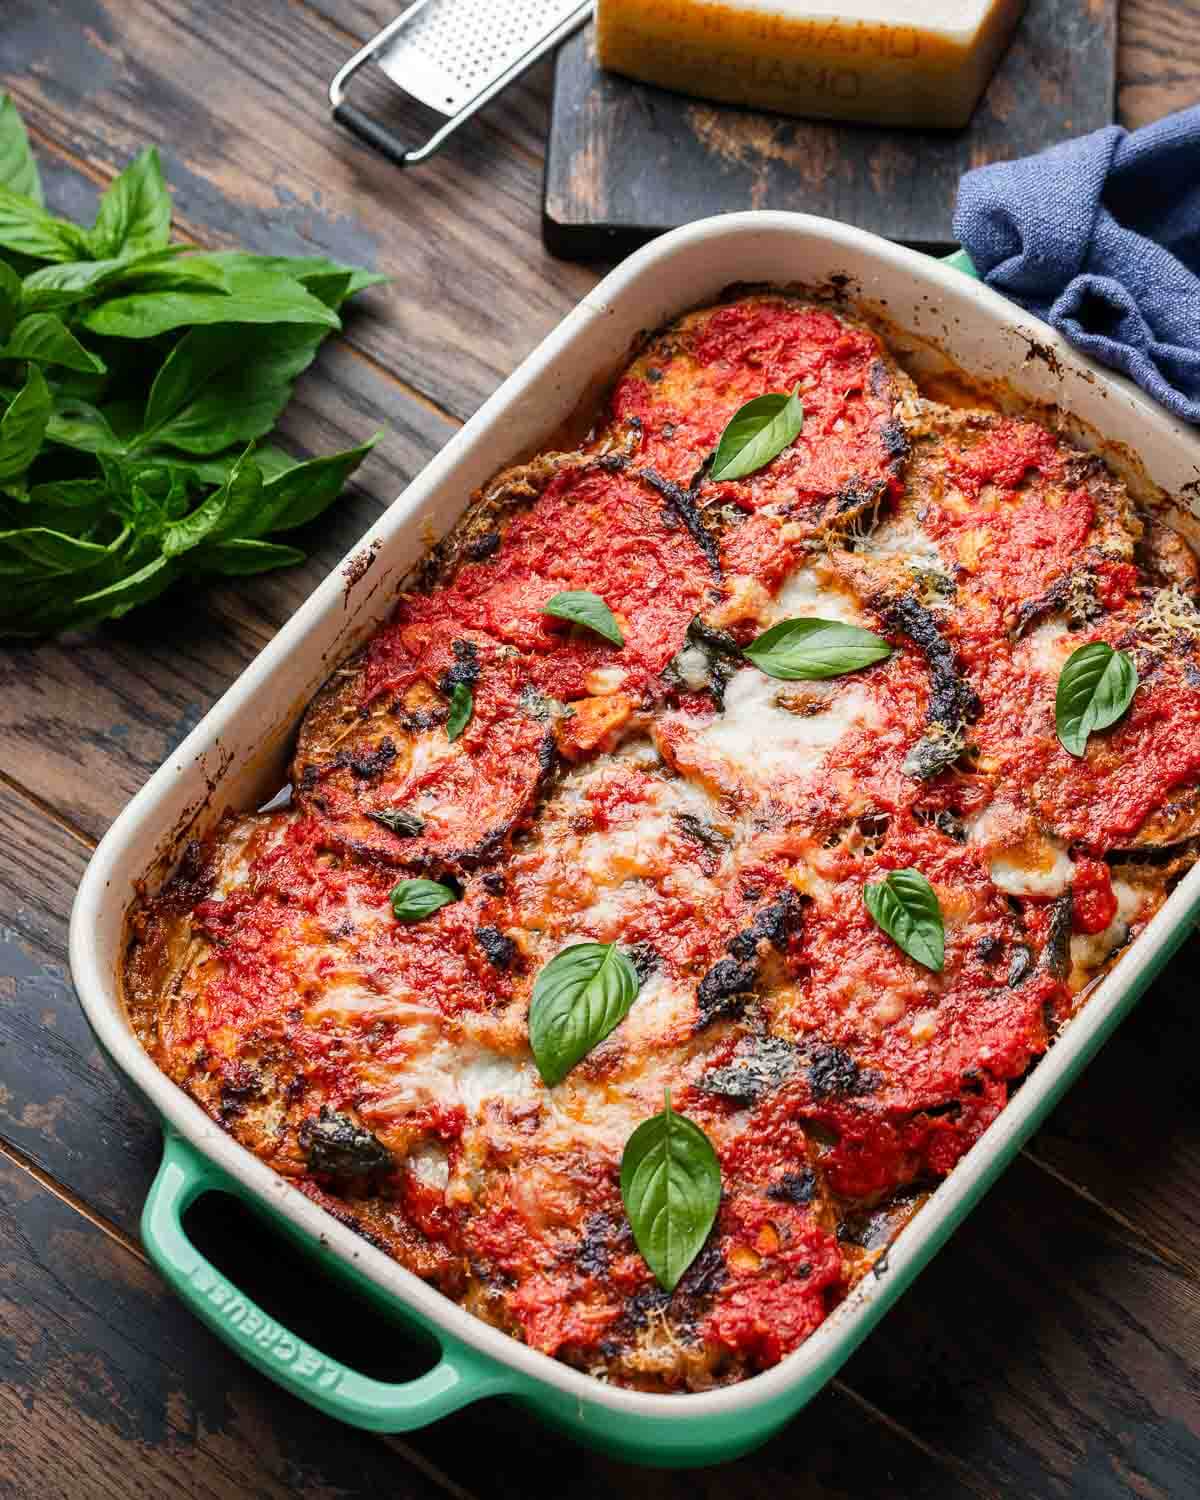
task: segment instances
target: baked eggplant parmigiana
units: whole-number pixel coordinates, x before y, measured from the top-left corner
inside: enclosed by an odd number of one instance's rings
[[[1032,421],[925,400],[870,326],[791,291],[741,292],[649,338],[616,383],[588,442],[513,468],[480,493],[400,598],[390,623],[317,694],[301,725],[286,807],[225,818],[132,918],[124,987],[135,1029],[158,1065],[238,1140],[330,1212],[480,1318],[598,1378],[644,1391],[698,1391],[753,1375],[795,1349],[873,1265],[921,1202],[987,1127],[1117,952],[1145,925],[1193,858],[1200,833],[1200,625],[1196,559],[1177,535],[1136,505],[1105,464]],[[635,1129],[664,1108],[702,1130],[720,1168],[710,1228],[671,1290],[649,1265],[622,1189],[622,1154]],[[550,1088],[530,1046],[530,995],[549,962],[578,942],[611,946],[636,979],[636,998]],[[818,619],[882,643],[868,664],[797,673],[763,671],[745,650],[780,622]],[[802,428],[740,479],[714,479],[713,453],[733,415],[759,397],[800,402]],[[1085,645],[1104,672],[1073,750],[1060,735],[1069,663]],[[900,871],[918,872],[926,912],[887,919],[864,896]],[[912,922],[936,922],[942,962],[913,956]],[[587,619],[546,612],[563,592],[592,601]]]

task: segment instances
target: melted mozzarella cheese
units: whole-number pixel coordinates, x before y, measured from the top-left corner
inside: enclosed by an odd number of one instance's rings
[[[674,659],[673,665],[685,687],[690,691],[699,692],[708,687],[710,666],[709,659],[705,652],[698,646],[688,646],[679,652]]]
[[[772,614],[772,623],[793,618],[814,618],[833,619],[852,624],[863,624],[863,615],[853,595],[838,586],[825,569],[816,563],[806,563],[790,573],[775,599]]]
[[[1114,951],[1127,941],[1131,925],[1141,912],[1146,893],[1120,879],[1114,879],[1113,891],[1117,901],[1117,911],[1108,927],[1098,934],[1074,934],[1070,940],[1070,955],[1073,968],[1077,971],[1093,971],[1100,967]],[[1076,977],[1085,978],[1087,973],[1079,973]]]
[[[816,769],[826,753],[852,729],[877,723],[881,718],[879,706],[866,686],[849,678],[803,686],[825,700],[815,713],[793,713],[780,706],[781,684],[752,667],[739,671],[726,688],[724,713],[693,733],[697,748],[728,763],[746,782],[769,782],[781,775],[794,776]]]
[[[1064,893],[1071,881],[1075,869],[1063,842],[1032,827],[1026,815],[999,799],[967,820],[968,842],[988,851],[991,878],[994,884],[1008,895],[1053,898]]]
[[[461,1106],[470,1121],[477,1121],[490,1102],[533,1098],[542,1086],[530,1057],[508,1057],[471,1041],[455,1042],[434,1028],[413,1036],[409,1054],[392,1062],[378,1062],[363,1074],[373,1075],[380,1092],[360,1107],[365,1119],[397,1119],[432,1104],[450,1108]]]
[[[1056,841],[1047,839],[1041,849],[1031,852],[1024,850],[996,855],[990,862],[991,877],[994,884],[1008,895],[1052,898],[1063,894],[1071,882],[1074,867],[1063,846]]]
[[[935,542],[921,530],[918,520],[910,511],[886,517],[871,533],[866,551],[873,557],[893,558],[915,573],[947,573],[946,566]]]
[[[1056,680],[1066,660],[1074,649],[1075,641],[1065,621],[1057,617],[1042,622],[1025,638],[1024,649],[1026,662],[1045,677]]]

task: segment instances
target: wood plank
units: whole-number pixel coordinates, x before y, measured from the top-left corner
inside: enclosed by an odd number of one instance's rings
[[[1008,1496],[1086,1496],[1090,1500],[1173,1500],[1200,1493],[1200,1295],[1195,1280],[1156,1257],[1137,1239],[1021,1159],[846,1368],[845,1379],[931,1442],[969,1463],[981,1480]]]
[[[339,131],[326,116],[325,87],[346,53],[346,37],[316,12],[281,0],[251,6],[220,0],[199,7],[184,0],[85,0],[10,0],[0,38],[0,76],[43,133],[94,162],[121,165],[146,142],[159,143],[181,221],[204,241],[279,253],[325,253],[378,268],[395,280],[363,296],[375,314],[355,327],[352,341],[387,369],[458,417],[465,417],[592,285],[595,274],[554,260],[540,246],[540,167],[490,129],[463,130],[430,168],[404,174]]]
[[[1193,1104],[1200,1096],[1200,1061],[1195,1044],[1197,971],[1200,964],[1200,935],[1193,936],[1089,1069],[1084,1082],[1072,1091],[1031,1145],[1032,1155],[1131,1221],[1200,1276],[1200,1136]]]
[[[1200,0],[1125,0],[1120,9],[1118,67],[1118,119],[1131,128],[1145,124],[1166,114],[1195,104],[1200,98]]]
[[[70,983],[66,948],[69,907],[90,852],[87,846],[9,788],[0,783],[0,1056],[0,1139],[18,1147],[39,1166],[128,1233],[135,1232],[139,1206],[160,1155],[157,1130],[148,1113],[123,1087],[100,1055]]]
[[[1156,1326],[1172,1326],[1180,1339],[1197,1338],[1197,1285],[1063,1186],[1024,1163],[997,1188],[966,1231],[870,1342],[849,1373],[851,1389],[900,1421],[936,1454],[948,1449],[958,1464],[913,1472],[910,1446],[830,1393],[747,1467],[764,1499],[798,1467],[815,1476],[813,1495],[878,1493],[881,1473],[907,1473],[901,1493],[967,1493],[971,1447],[965,1432],[958,1441],[935,1402],[926,1409],[907,1392],[942,1370],[942,1353],[901,1378],[898,1369],[937,1336],[953,1341],[970,1321],[964,1312],[944,1333],[947,1308],[977,1310],[976,1269],[983,1260],[990,1305],[987,1325],[998,1345],[972,1375],[977,1399],[997,1406],[973,1417],[969,1433],[998,1421],[980,1494],[1006,1494],[1040,1462],[1066,1473],[1068,1438],[1031,1450],[1025,1424],[1054,1432],[1063,1391],[1095,1352],[1079,1347],[1086,1329],[1097,1344],[1120,1343],[1125,1361],[1086,1367],[1091,1421],[1115,1434],[1099,1452],[1124,1459],[1129,1401],[1129,1369],[1144,1377],[1143,1409],[1165,1420],[1159,1381],[1166,1367],[1151,1335]],[[6,788],[0,787],[0,908],[13,914],[0,953],[0,1053],[6,1060],[0,1134],[67,1189],[131,1235],[157,1156],[157,1128],[131,1102],[96,1054],[64,973],[67,906],[87,854],[86,847]],[[495,1432],[513,1420],[490,1406],[438,1428],[420,1439],[421,1452],[468,1483],[456,1453],[496,1452]],[[228,1269],[261,1293],[266,1256],[239,1230],[243,1258]],[[529,1483],[526,1470],[501,1468],[486,1492],[514,1496]],[[527,1440],[547,1456],[547,1473],[561,1473],[562,1440],[543,1435]],[[1195,1150],[1183,1111],[1179,1128],[1165,1140],[1167,1155]],[[1188,1460],[1190,1437],[1175,1436],[1163,1460],[1178,1468]],[[870,1351],[877,1348],[887,1379],[875,1376]],[[1003,1355],[1004,1372],[993,1387],[990,1370]],[[1158,1086],[1171,1093],[1175,1081],[1160,1070]],[[1068,1107],[1090,1086],[1085,1078]],[[620,1466],[595,1471],[611,1479]]]
[[[225,1350],[163,1287],[156,1274],[28,1175],[0,1157],[0,1445],[0,1494],[58,1500],[128,1500],[183,1495],[212,1500],[251,1495],[273,1500],[302,1492],[313,1497],[394,1495],[399,1500],[442,1500],[456,1492],[406,1460],[400,1450],[308,1410],[298,1422],[292,1401]]]
[[[1115,90],[1116,0],[1030,0],[1015,36],[965,130],[919,130],[796,119],[688,98],[603,71],[596,61],[594,25],[573,37],[559,49],[546,173],[544,234],[555,253],[586,259],[620,254],[656,234],[709,215],[752,209],[796,210],[833,218],[922,249],[943,253],[956,243],[951,224],[959,179],[972,166],[1023,156],[1112,122]],[[853,58],[830,58],[831,87],[857,87]]]

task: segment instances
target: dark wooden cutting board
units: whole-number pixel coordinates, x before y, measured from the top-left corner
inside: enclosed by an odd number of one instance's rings
[[[658,233],[708,215],[754,207],[799,210],[835,218],[923,249],[944,250],[953,244],[951,220],[959,177],[970,167],[1024,155],[1113,122],[1117,0],[1030,0],[1016,36],[967,129],[951,132],[917,131],[796,120],[707,103],[606,74],[595,64],[593,24],[573,36],[559,49],[545,181],[544,236],[552,253],[576,259],[613,259]]]

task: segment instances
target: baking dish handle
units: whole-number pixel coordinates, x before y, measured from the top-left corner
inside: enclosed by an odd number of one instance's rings
[[[432,1370],[404,1383],[385,1383],[368,1377],[323,1354],[269,1317],[204,1258],[188,1238],[181,1219],[189,1206],[206,1191],[219,1190],[242,1196],[238,1184],[208,1161],[173,1130],[165,1130],[163,1160],[146,1200],[141,1221],[142,1240],[151,1260],[193,1313],[245,1360],[305,1402],[351,1425],[379,1432],[400,1432],[422,1427],[471,1402],[515,1390],[515,1372],[439,1332],[441,1358]]]

